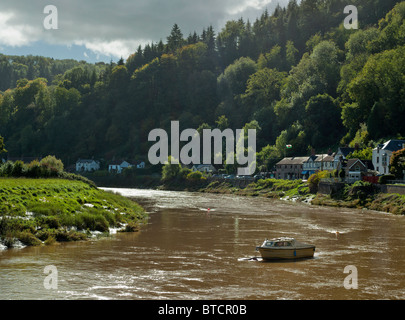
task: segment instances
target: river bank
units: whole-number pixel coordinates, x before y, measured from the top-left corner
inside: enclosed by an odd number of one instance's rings
[[[361,181],[351,185],[348,184],[338,192],[330,194],[322,194],[310,188],[308,183],[300,180],[291,181],[289,180],[265,179],[250,183],[245,187],[237,187],[231,182],[216,180],[211,182],[187,183],[182,184],[176,180],[163,183],[158,189],[162,190],[183,191],[223,194],[232,194],[240,196],[257,197],[263,197],[283,200],[295,202],[301,202],[314,205],[334,207],[352,208],[379,211],[400,215],[405,215],[405,196],[394,193],[381,193],[378,188],[369,183]]]
[[[95,236],[111,234],[119,230],[128,231],[136,231],[146,217],[145,210],[135,202],[125,197],[98,189],[94,185],[81,181],[76,181],[57,178],[41,179],[15,178],[0,178],[0,246],[4,248],[50,244],[57,242],[86,240]]]

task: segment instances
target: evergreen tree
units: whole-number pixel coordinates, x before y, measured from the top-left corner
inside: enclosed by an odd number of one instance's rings
[[[184,43],[183,35],[178,25],[176,24],[174,24],[172,28],[170,36],[167,37],[167,47],[169,52],[172,53],[173,53],[183,45]]]

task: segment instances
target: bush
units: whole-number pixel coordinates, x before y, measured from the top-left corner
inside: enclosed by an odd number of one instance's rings
[[[60,223],[58,218],[54,216],[41,216],[36,218],[37,222],[42,228],[51,229],[57,229],[61,227]]]
[[[193,171],[195,172],[191,172],[188,174],[187,175],[186,179],[189,181],[199,181],[203,179],[204,178],[202,173],[199,171]]]
[[[25,171],[25,166],[23,162],[19,160],[13,164],[12,172],[11,170],[11,175],[14,177],[22,177],[24,175]]]
[[[395,175],[391,174],[387,174],[389,175],[384,175],[379,178],[378,183],[381,184],[388,184],[386,183],[390,180],[395,180]]]
[[[41,244],[41,241],[37,238],[30,232],[26,230],[21,232],[17,235],[17,237],[24,245],[29,246],[36,246]]]
[[[88,237],[84,234],[79,232],[73,231],[62,230],[58,230],[55,234],[54,238],[59,242],[78,241],[86,240],[87,238]]]
[[[34,178],[42,176],[42,170],[40,164],[38,160],[34,160],[29,164],[27,165],[26,172],[26,176],[32,178]]]
[[[109,224],[105,217],[101,214],[100,213],[94,214],[96,213],[81,212],[83,213],[77,213],[75,216],[75,226],[80,230],[85,230],[89,229],[91,231],[96,231],[105,232],[109,231]]]
[[[122,231],[123,232],[129,232],[127,233],[138,232],[139,230],[139,224],[134,222],[129,222]]]
[[[52,176],[57,176],[59,172],[60,173],[63,172],[64,167],[62,161],[58,159],[54,156],[49,155],[41,160],[39,163],[40,167],[44,169],[47,175]]]
[[[311,193],[316,193],[318,189],[318,187],[320,180],[324,178],[329,177],[330,173],[331,172],[324,170],[326,171],[320,171],[315,173],[309,177],[308,182],[308,183]]]
[[[0,176],[4,177],[8,177],[12,175],[13,167],[14,167],[13,162],[9,161],[5,162],[0,168]]]
[[[26,165],[22,161],[18,160],[14,163],[9,161],[4,164],[0,166],[0,176],[5,177],[26,177],[33,178],[60,177],[65,178],[64,174],[68,175],[63,170],[64,167],[62,161],[58,159],[53,156],[47,156],[40,161],[36,160],[32,161],[30,164]],[[76,181],[80,179],[75,177]]]

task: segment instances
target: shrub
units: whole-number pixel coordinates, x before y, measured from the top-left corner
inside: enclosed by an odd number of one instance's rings
[[[23,162],[19,160],[13,164],[12,172],[11,170],[11,175],[14,177],[20,177],[24,175],[25,171],[25,166]]]
[[[24,245],[29,246],[36,246],[41,244],[41,241],[37,238],[30,232],[27,230],[23,230],[25,231],[19,232],[17,235],[17,237]]]
[[[55,237],[53,236],[49,236],[44,242],[45,245],[51,245],[55,243],[56,241]]]
[[[40,164],[38,160],[33,160],[32,162],[27,165],[26,172],[26,176],[32,178],[36,178],[42,176],[42,170]]]
[[[12,175],[13,167],[14,167],[13,162],[9,161],[5,162],[0,168],[0,176],[7,177],[11,176]]]
[[[386,183],[390,180],[395,180],[395,175],[391,174],[387,174],[389,175],[384,175],[379,178],[378,183],[381,184],[388,184]]]
[[[51,229],[57,229],[61,227],[60,223],[58,218],[54,216],[41,216],[36,218],[37,222],[42,228]]]
[[[57,174],[63,172],[63,168],[64,168],[62,161],[53,156],[48,155],[48,156],[42,159],[39,164],[45,171],[49,176],[57,176]]]
[[[56,241],[61,242],[76,241],[80,241],[88,239],[86,238],[88,237],[84,234],[79,232],[73,231],[62,230],[58,230],[55,234],[54,238],[55,236]]]
[[[92,231],[108,232],[109,228],[109,224],[105,217],[101,214],[99,213],[95,213],[83,212],[81,213],[77,213],[75,217],[75,226],[80,230],[84,230],[88,229]]]
[[[139,230],[139,224],[134,222],[129,222],[122,231],[123,232],[138,232]]]
[[[315,173],[309,177],[308,182],[308,183],[311,193],[316,193],[318,189],[318,187],[320,180],[329,176],[330,174],[330,172],[325,170],[326,171],[320,171]]]
[[[199,180],[203,179],[203,174],[199,171],[193,171],[195,172],[191,172],[187,174],[186,179],[190,181],[201,181]]]

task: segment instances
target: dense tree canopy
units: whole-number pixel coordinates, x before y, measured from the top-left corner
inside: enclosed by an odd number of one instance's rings
[[[68,165],[80,158],[94,157],[109,160],[115,158],[146,159],[149,147],[148,134],[152,129],[163,128],[170,132],[170,120],[180,120],[180,129],[209,127],[239,129],[253,124],[258,127],[258,167],[269,168],[284,155],[303,155],[313,148],[320,151],[354,142],[367,145],[389,137],[405,136],[403,121],[405,117],[405,2],[390,0],[352,0],[359,10],[360,30],[347,30],[343,27],[345,0],[291,0],[286,8],[279,7],[271,14],[266,11],[252,23],[243,19],[228,21],[217,35],[212,26],[203,29],[202,34],[190,33],[186,38],[176,23],[165,43],[161,41],[141,47],[124,61],[92,64],[70,60],[56,60],[40,57],[21,57],[0,55],[0,135],[4,137],[9,154],[13,156],[36,156],[54,154]],[[293,149],[286,151],[285,144],[293,144]]]

